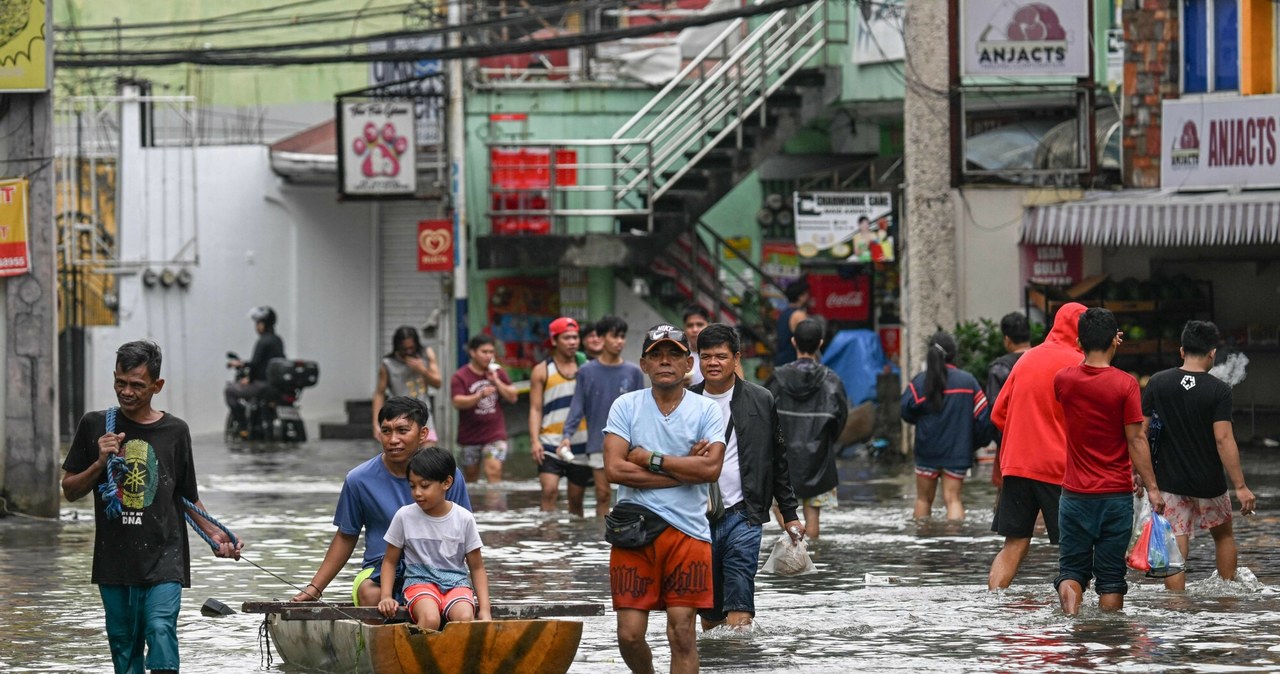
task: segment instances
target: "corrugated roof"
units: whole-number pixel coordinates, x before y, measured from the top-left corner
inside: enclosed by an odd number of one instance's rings
[[[1280,191],[1184,194],[1158,191],[1127,191],[1118,194],[1092,195],[1080,201],[1028,207],[1024,212],[1020,243],[1104,246],[1181,246],[1263,244],[1280,244]]]

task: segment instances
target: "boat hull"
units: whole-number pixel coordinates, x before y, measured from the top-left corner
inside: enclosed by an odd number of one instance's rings
[[[492,674],[514,672],[537,672],[541,674],[564,674],[573,662],[582,635],[582,622],[550,620],[502,620],[449,623],[440,632],[423,632],[408,624],[370,625],[352,620],[286,620],[271,614],[267,619],[275,649],[291,665],[330,672],[353,672],[377,674],[426,673],[471,674]]]

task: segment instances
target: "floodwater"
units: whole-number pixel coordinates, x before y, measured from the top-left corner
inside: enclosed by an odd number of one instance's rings
[[[964,489],[968,515],[964,523],[912,523],[913,479],[909,465],[874,465],[861,458],[842,462],[841,507],[822,516],[822,540],[811,547],[818,572],[797,578],[758,577],[758,626],[752,634],[707,635],[699,643],[703,668],[712,672],[969,671],[1067,672],[1072,671],[1273,671],[1280,668],[1280,514],[1273,510],[1280,485],[1280,457],[1270,449],[1245,450],[1245,472],[1259,500],[1258,515],[1236,522],[1242,562],[1257,578],[1240,584],[1212,580],[1212,547],[1207,536],[1192,541],[1189,593],[1177,596],[1134,574],[1123,613],[1101,615],[1091,594],[1080,617],[1070,620],[1059,612],[1050,583],[1056,567],[1056,550],[1038,537],[1015,585],[1004,594],[985,591],[988,566],[1001,543],[988,529],[993,492],[986,471],[979,469]],[[372,443],[327,441],[282,448],[228,449],[219,438],[196,439],[202,498],[212,513],[246,539],[245,557],[300,586],[310,579],[333,533],[332,512],[345,471],[377,451]],[[65,506],[57,523],[10,517],[0,521],[0,672],[109,672],[111,668],[96,589],[89,582],[93,522],[87,500]],[[510,464],[511,482],[472,489],[495,604],[509,599],[608,603],[607,549],[598,520],[539,513],[536,482],[527,456],[515,456]],[[238,607],[245,600],[286,599],[295,590],[247,563],[217,559],[193,536],[193,587],[185,592],[179,627],[184,673],[296,671],[276,655],[270,666],[258,636],[261,616],[203,617],[199,609],[207,597]],[[584,635],[572,673],[625,671],[614,641],[614,615],[585,619]],[[664,619],[655,613],[648,628],[659,672],[669,667]],[[351,564],[326,596],[338,600],[337,586],[354,575]],[[771,524],[764,545],[770,548],[779,531]]]

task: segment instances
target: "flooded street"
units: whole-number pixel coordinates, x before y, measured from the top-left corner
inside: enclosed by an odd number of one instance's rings
[[[758,626],[754,634],[703,637],[700,642],[703,669],[716,672],[949,671],[1273,671],[1280,667],[1280,590],[1280,512],[1275,510],[1280,489],[1280,457],[1274,450],[1244,449],[1244,473],[1259,499],[1258,516],[1235,520],[1242,564],[1256,574],[1256,581],[1225,584],[1212,579],[1212,544],[1207,534],[1192,541],[1189,593],[1171,596],[1158,582],[1129,575],[1132,586],[1123,614],[1101,616],[1091,594],[1080,619],[1068,619],[1059,612],[1050,582],[1056,570],[1056,550],[1038,537],[1012,590],[999,595],[986,592],[986,573],[1001,541],[988,530],[994,494],[987,469],[979,469],[964,489],[968,520],[958,524],[910,522],[914,480],[909,465],[873,466],[859,459],[842,462],[841,507],[822,516],[822,540],[812,547],[819,572],[798,578],[758,577]],[[304,446],[231,451],[216,437],[195,439],[202,499],[212,513],[246,539],[245,557],[300,586],[311,578],[333,533],[332,516],[344,472],[378,451],[372,442],[316,441]],[[0,672],[102,672],[111,670],[97,590],[89,582],[93,525],[90,500],[65,505],[58,524],[19,518],[0,519],[0,605],[5,607]],[[608,602],[607,550],[598,520],[539,513],[537,486],[528,456],[514,456],[507,470],[512,480],[495,488],[471,487],[495,604],[515,600]],[[299,671],[276,659],[269,665],[258,637],[261,616],[203,617],[198,609],[210,596],[237,608],[245,600],[286,599],[296,591],[249,564],[217,559],[193,536],[193,587],[185,592],[179,626],[184,673]],[[625,671],[614,642],[614,616],[587,618],[574,673]],[[648,629],[660,672],[668,668],[664,621],[655,613]],[[351,563],[325,596],[340,601],[357,566]],[[779,529],[769,527],[764,546],[771,547]]]

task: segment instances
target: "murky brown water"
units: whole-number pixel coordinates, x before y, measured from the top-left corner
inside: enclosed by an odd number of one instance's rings
[[[910,522],[913,482],[909,466],[882,467],[857,460],[842,462],[841,509],[823,515],[823,539],[813,550],[819,573],[793,579],[759,576],[758,629],[751,635],[700,639],[703,669],[716,672],[947,671],[1274,671],[1280,668],[1280,590],[1280,513],[1272,512],[1280,485],[1280,455],[1266,449],[1245,451],[1245,472],[1259,500],[1259,515],[1236,523],[1242,563],[1257,575],[1257,582],[1229,584],[1208,580],[1213,553],[1208,536],[1193,541],[1189,594],[1169,595],[1154,581],[1137,579],[1123,614],[1103,616],[1096,611],[1096,596],[1078,620],[1061,616],[1050,583],[1056,568],[1056,550],[1038,539],[1014,588],[1000,595],[985,592],[986,570],[1001,541],[988,531],[992,491],[982,470],[966,487],[967,521],[956,525]],[[89,582],[93,525],[87,500],[66,506],[57,524],[13,518],[0,520],[0,672],[109,672],[111,668],[97,591]],[[318,564],[333,533],[332,513],[344,472],[376,451],[372,443],[323,441],[300,447],[231,451],[217,437],[196,440],[202,498],[211,511],[247,539],[246,557],[286,578],[305,584]],[[608,605],[607,549],[597,520],[539,513],[536,482],[526,456],[513,458],[510,483],[472,489],[494,600],[592,601]],[[286,599],[294,590],[248,564],[216,559],[202,547],[194,550],[193,587],[186,591],[179,625],[184,673],[295,671],[278,659],[268,668],[258,640],[258,616],[203,617],[198,609],[212,596],[236,607],[245,600]],[[584,637],[572,672],[624,672],[613,635],[614,618],[612,614],[585,620]],[[649,626],[659,671],[667,669],[663,620],[656,613]],[[867,585],[866,575],[899,577],[898,585]],[[351,580],[354,564],[337,582]]]

